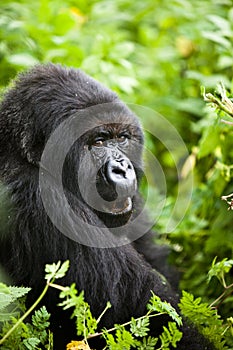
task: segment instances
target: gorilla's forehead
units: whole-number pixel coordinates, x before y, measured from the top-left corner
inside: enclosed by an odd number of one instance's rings
[[[76,129],[82,130],[81,134],[87,134],[91,133],[93,136],[93,129],[97,132],[104,129],[109,133],[115,135],[125,130],[129,130],[131,135],[136,137],[138,139],[143,139],[143,135],[142,130],[140,123],[138,119],[135,115],[124,103],[119,100],[112,102],[93,106],[76,111],[73,116],[74,123],[73,124]]]
[[[89,132],[92,137],[96,137],[96,136],[100,135],[109,139],[117,137],[122,134],[125,133],[130,134],[128,135],[138,139],[141,139],[142,135],[141,130],[138,125],[119,122],[120,123],[109,123],[103,124],[94,128]]]

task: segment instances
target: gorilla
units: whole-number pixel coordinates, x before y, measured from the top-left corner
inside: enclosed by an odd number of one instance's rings
[[[143,137],[142,129],[136,115],[120,100],[116,94],[78,69],[67,68],[57,64],[43,64],[34,67],[25,73],[21,73],[3,98],[0,108],[0,180],[6,189],[11,205],[6,225],[0,225],[0,263],[13,283],[20,286],[29,286],[33,289],[29,294],[28,301],[29,305],[37,298],[44,286],[44,264],[67,260],[70,260],[70,268],[66,276],[61,280],[61,284],[66,286],[75,282],[78,290],[83,291],[95,317],[99,316],[109,300],[112,306],[102,318],[100,327],[111,328],[114,324],[127,322],[133,317],[140,317],[146,313],[146,305],[151,296],[151,290],[162,299],[168,301],[176,308],[179,301],[175,270],[167,264],[167,254],[166,250],[153,244],[153,236],[138,189],[143,173],[142,161]],[[63,350],[69,341],[76,338],[75,328],[69,314],[57,306],[59,300],[58,291],[50,290],[43,301],[51,315],[51,329],[54,334],[54,350]],[[178,350],[209,350],[215,347],[185,320],[182,327],[183,337],[178,346]],[[167,316],[155,317],[151,324],[151,335],[160,334],[168,320]],[[92,347],[98,350],[104,347],[100,339],[93,339]]]

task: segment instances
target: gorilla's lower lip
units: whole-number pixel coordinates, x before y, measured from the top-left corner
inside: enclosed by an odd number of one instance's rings
[[[106,208],[105,208],[108,213],[112,215],[122,215],[127,213],[131,211],[132,209],[132,200],[129,196],[128,198],[121,200],[116,200],[112,203],[109,203],[109,206]]]

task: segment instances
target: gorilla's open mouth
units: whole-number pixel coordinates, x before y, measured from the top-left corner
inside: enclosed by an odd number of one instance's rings
[[[104,208],[104,212],[105,211],[109,214],[117,216],[117,215],[121,215],[129,213],[132,209],[132,199],[129,197],[127,197],[129,198],[116,200],[112,202],[109,202],[109,204],[105,204]]]

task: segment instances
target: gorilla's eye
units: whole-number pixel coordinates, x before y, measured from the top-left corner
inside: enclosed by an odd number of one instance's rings
[[[117,139],[119,140],[117,141],[123,143],[129,140],[127,139],[130,139],[130,134],[126,133],[121,133],[123,134],[118,135]]]
[[[94,140],[92,145],[96,147],[102,147],[104,143],[105,139],[103,137],[99,137]]]

